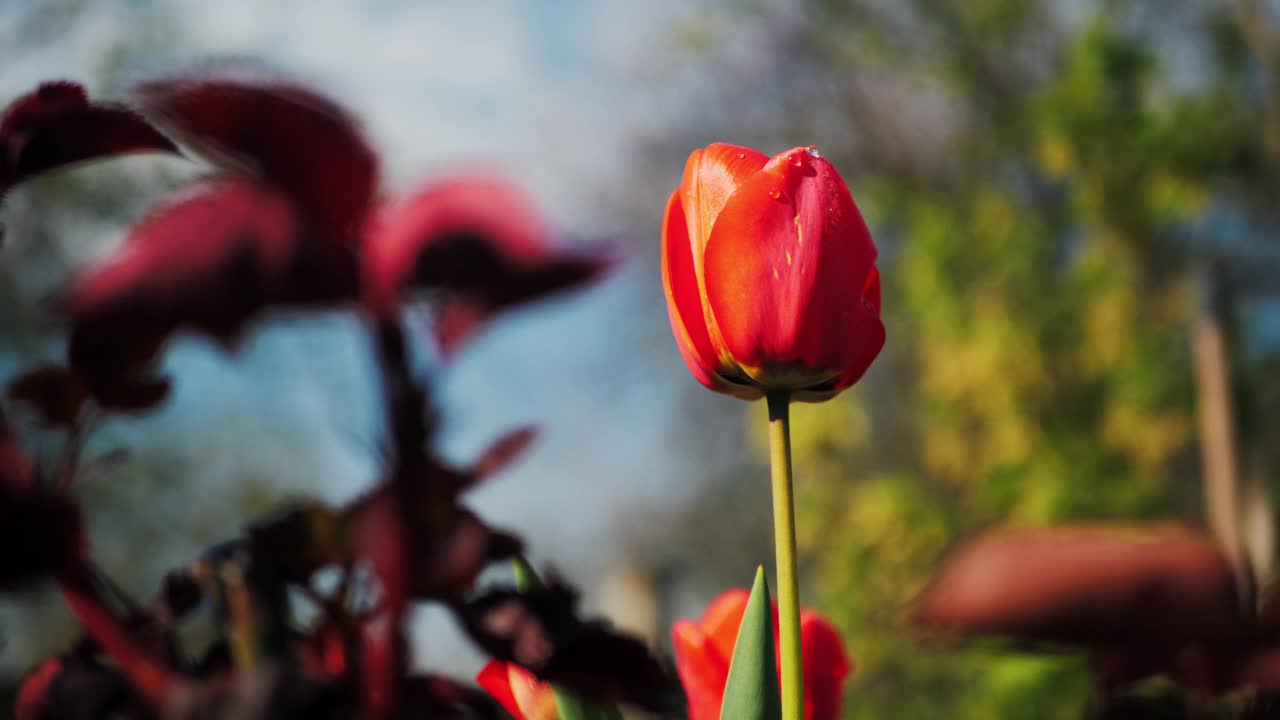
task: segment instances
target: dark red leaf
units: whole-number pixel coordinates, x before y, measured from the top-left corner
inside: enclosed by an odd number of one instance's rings
[[[202,184],[170,201],[137,225],[117,253],[74,279],[61,304],[72,324],[69,352],[71,367],[85,378],[95,396],[116,407],[143,406],[161,397],[167,389],[145,374],[170,335],[180,329],[201,332],[231,346],[247,322],[268,306],[331,303],[356,296],[353,258],[341,251],[298,253],[302,235],[300,220],[289,200],[277,191],[254,181],[226,179]]]
[[[347,688],[310,675],[291,665],[285,664],[276,665],[264,664],[250,671],[234,673],[224,678],[184,688],[166,704],[164,716],[167,720],[295,720],[345,720],[359,716],[351,693]]]
[[[924,593],[914,621],[925,628],[968,635],[991,634],[1032,641],[1053,642],[1079,646],[1173,644],[1196,640],[1223,640],[1238,637],[1250,627],[1238,597],[1230,564],[1217,548],[1200,534],[1179,526],[1138,527],[1076,526],[1052,528],[1000,530],[983,535],[956,550]]]
[[[435,502],[424,500],[421,506],[413,509],[406,515],[410,522],[406,539],[408,564],[403,592],[417,599],[456,599],[471,591],[480,572],[491,563],[513,557],[523,548],[519,539],[507,533],[491,529],[469,510],[451,500]],[[351,516],[360,526],[364,548],[369,548],[376,564],[393,562],[394,538],[389,537],[390,516],[396,509],[390,485],[384,485],[375,494],[352,509]]]
[[[516,460],[523,454],[537,437],[538,429],[533,426],[525,426],[509,432],[489,447],[473,465],[470,473],[478,478],[485,478],[503,469]]]
[[[600,256],[553,250],[549,229],[520,190],[501,179],[481,176],[465,176],[435,182],[404,202],[387,208],[366,228],[365,255],[365,289],[369,304],[379,313],[394,307],[399,293],[412,287],[442,291],[451,308],[439,335],[445,350],[450,349],[476,325],[496,310],[589,282],[609,264]]]
[[[0,126],[0,196],[11,185],[46,171],[80,161],[108,156],[148,151],[176,152],[175,146],[133,111],[119,105],[90,103],[81,85],[63,81],[42,84],[34,91],[15,100],[6,111]]]
[[[63,497],[35,489],[21,489],[0,483],[0,555],[0,588],[9,588],[44,577],[54,575],[82,556],[85,550],[85,540],[80,514],[75,505]]]
[[[66,498],[47,491],[38,486],[34,467],[22,450],[4,415],[0,412],[0,590],[55,574],[81,558],[85,550],[85,538],[78,508]]]
[[[438,718],[442,720],[501,720],[507,717],[485,692],[460,684],[448,678],[434,675],[408,677],[403,694],[406,716]]]
[[[335,242],[354,242],[377,187],[377,160],[351,116],[330,100],[304,87],[279,81],[211,76],[186,76],[150,83],[140,88],[143,106],[172,128],[178,138],[212,154],[215,160],[228,159],[239,169],[256,173],[261,180],[280,188],[301,205],[308,217],[316,220],[314,231]]]
[[[305,584],[313,573],[328,565],[347,563],[354,558],[356,547],[354,532],[348,517],[319,503],[307,502],[294,505],[252,524],[248,530],[255,560],[289,582]]]
[[[68,428],[76,424],[88,399],[88,390],[78,376],[62,366],[47,365],[31,370],[10,381],[6,393],[11,400],[29,405],[39,413],[42,422],[47,426]]]
[[[91,389],[94,399],[101,408],[114,412],[128,414],[142,413],[153,409],[165,401],[171,392],[172,384],[168,377],[158,377],[144,374],[110,383],[100,383]]]
[[[145,705],[117,670],[90,659],[70,655],[48,659],[31,671],[23,681],[15,709],[15,720],[49,720],[105,718],[124,720],[144,720],[156,717]]]
[[[652,655],[641,640],[614,630],[604,622],[582,620],[576,615],[577,596],[563,585],[553,582],[542,589],[522,593],[511,590],[497,590],[486,593],[458,607],[457,611],[470,636],[486,651],[498,659],[519,664],[546,682],[553,683],[604,703],[625,703],[656,713],[672,713],[683,709],[683,696],[679,684],[664,663]]]
[[[20,682],[14,708],[14,717],[18,720],[38,720],[44,717],[49,703],[49,689],[53,681],[62,672],[63,660],[59,656],[45,660],[28,672]]]
[[[2,410],[0,410],[0,491],[27,492],[33,490],[36,479],[34,465],[23,451],[15,434]]]

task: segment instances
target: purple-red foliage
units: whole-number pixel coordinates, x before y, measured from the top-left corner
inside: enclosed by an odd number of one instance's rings
[[[37,89],[12,102],[0,120],[0,198],[14,185],[46,171],[83,161],[138,152],[176,152],[176,147],[133,110],[117,104],[90,103],[83,86],[67,81],[42,83]]]
[[[10,381],[7,398],[33,410],[42,425],[67,432],[63,460],[48,478],[31,462],[0,414],[0,589],[52,577],[86,631],[75,649],[37,665],[22,684],[16,709],[20,718],[282,718],[501,717],[483,692],[409,670],[405,615],[413,603],[438,602],[451,609],[480,646],[589,696],[658,709],[679,685],[639,641],[578,617],[572,592],[560,587],[529,594],[503,590],[475,597],[476,578],[486,566],[520,552],[520,539],[488,525],[461,502],[465,491],[514,460],[534,439],[533,429],[521,428],[502,438],[469,468],[455,468],[436,457],[429,390],[411,370],[400,314],[402,302],[424,300],[436,311],[438,337],[447,350],[492,313],[596,278],[607,264],[598,256],[555,250],[550,228],[519,190],[497,178],[470,174],[429,183],[405,201],[374,208],[379,162],[348,112],[313,90],[283,81],[194,74],[148,84],[137,93],[142,114],[118,105],[89,104],[78,85],[48,84],[13,104],[0,127],[0,195],[15,181],[78,160],[144,150],[176,151],[175,141],[212,163],[214,173],[163,201],[133,227],[118,250],[77,273],[58,300],[69,327],[66,366],[42,365]],[[245,536],[221,544],[169,575],[156,597],[145,606],[127,598],[91,562],[73,493],[83,439],[101,412],[144,412],[164,401],[171,383],[154,369],[174,333],[199,332],[231,350],[258,317],[275,309],[336,308],[362,309],[382,375],[389,439],[381,481],[345,508],[305,502],[247,524]],[[212,607],[220,635],[194,657],[181,649],[177,633],[194,608]],[[319,612],[313,623],[300,628],[286,598],[300,592]],[[322,570],[339,574],[337,589],[324,593],[313,583]]]

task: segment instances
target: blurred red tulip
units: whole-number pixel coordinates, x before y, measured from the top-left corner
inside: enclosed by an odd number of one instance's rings
[[[14,184],[46,171],[73,163],[114,155],[151,151],[176,152],[175,146],[132,110],[119,105],[90,103],[83,87],[70,81],[44,82],[34,91],[17,99],[8,107],[0,121],[0,196]]]
[[[736,639],[749,598],[747,590],[735,589],[723,594],[711,603],[698,622],[681,620],[671,627],[678,671],[687,693],[689,720],[718,720]],[[826,619],[812,610],[802,609],[801,614],[801,635],[805,684],[805,720],[834,720],[839,714],[844,679],[853,667],[838,633]],[[776,602],[774,611],[775,637],[778,633]]]
[[[1084,650],[1094,655],[1096,680],[1107,690],[1124,687],[1151,676],[1166,676],[1184,689],[1212,697],[1248,684],[1272,688],[1280,676],[1272,669],[1277,633],[1271,617],[1251,611],[1257,602],[1250,588],[1242,598],[1229,560],[1204,534],[1178,525],[1145,526],[1096,524],[1039,528],[1009,528],[990,531],[962,545],[946,561],[920,599],[914,618],[915,625],[932,631],[965,636],[994,635],[1022,642]]]
[[[1220,550],[1204,535],[1181,526],[1095,525],[1002,529],[988,532],[961,546],[947,560],[923,594],[914,620],[922,628],[968,635],[1002,635],[1024,640],[1078,645],[1229,640],[1242,634],[1248,627],[1230,564]]]
[[[498,661],[490,661],[477,676],[477,682],[517,720],[558,720],[559,714],[552,688],[549,684],[540,682],[533,674],[515,664]]]
[[[875,245],[850,192],[834,166],[811,148],[796,147],[770,158],[750,148],[718,143],[691,153],[680,186],[672,194],[666,208],[662,240],[664,284],[672,328],[682,355],[696,378],[710,389],[753,400],[770,390],[790,391],[797,400],[818,401],[829,399],[859,380],[884,345],[885,333],[880,318],[881,297]]]

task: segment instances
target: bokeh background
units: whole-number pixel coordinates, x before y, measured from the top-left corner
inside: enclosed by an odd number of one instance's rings
[[[529,457],[469,497],[484,518],[523,533],[538,564],[552,566],[585,591],[589,606],[667,646],[667,627],[771,561],[763,407],[705,392],[685,370],[669,334],[657,260],[661,211],[691,149],[721,139],[773,152],[813,143],[843,172],[880,246],[888,346],[861,384],[835,401],[794,411],[804,599],[836,622],[858,664],[845,693],[849,718],[1077,718],[1091,701],[1092,685],[1082,659],[1025,654],[996,646],[942,646],[916,638],[903,623],[911,603],[950,544],[988,525],[1096,519],[1170,519],[1236,529],[1264,586],[1273,576],[1275,487],[1280,477],[1280,194],[1280,6],[1267,0],[826,0],[474,2],[8,0],[0,3],[0,99],[7,101],[49,77],[83,81],[96,97],[123,98],[136,81],[193,68],[248,65],[288,74],[330,93],[360,117],[385,162],[384,188],[394,193],[450,169],[482,167],[502,171],[526,187],[571,243],[612,247],[625,261],[600,285],[503,317],[446,364],[426,353],[445,424],[446,453],[464,460],[510,427],[534,422],[542,433]],[[232,357],[199,338],[174,341],[165,361],[177,390],[160,413],[104,425],[90,447],[111,457],[84,486],[95,557],[130,590],[145,598],[165,571],[289,497],[353,498],[377,474],[379,415],[368,347],[353,314],[271,316]],[[16,189],[0,209],[0,378],[61,355],[61,330],[46,301],[76,267],[115,246],[148,205],[197,171],[175,159],[133,158],[62,173]],[[56,597],[38,589],[0,601],[0,673],[8,682],[75,631]],[[424,610],[415,628],[416,662],[437,670],[471,675],[481,660],[443,617]],[[52,458],[59,439],[30,430],[29,439]],[[1206,504],[1204,497],[1224,489],[1242,502]]]

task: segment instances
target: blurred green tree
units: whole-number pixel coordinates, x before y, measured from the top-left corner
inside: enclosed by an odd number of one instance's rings
[[[963,3],[834,1],[822,3],[724,3],[690,22],[698,56],[716,58],[724,138],[774,149],[813,142],[844,171],[881,245],[889,344],[857,394],[795,412],[802,543],[809,559],[807,599],[842,625],[859,664],[845,701],[849,718],[1079,718],[1093,703],[1087,664],[1079,659],[1020,654],[992,647],[943,648],[912,638],[903,621],[942,553],[959,537],[998,522],[1047,523],[1087,518],[1209,517],[1224,543],[1237,542],[1241,519],[1231,476],[1224,489],[1202,491],[1201,478],[1213,476],[1214,452],[1246,456],[1253,476],[1273,477],[1265,416],[1276,393],[1275,349],[1251,340],[1243,309],[1273,303],[1277,273],[1275,165],[1268,160],[1273,46],[1257,38],[1274,19],[1217,3],[1109,2],[1060,3],[993,0]],[[1206,379],[1251,400],[1235,407],[1205,401]],[[1216,363],[1202,351],[1205,331],[1219,338]],[[1270,555],[1269,534],[1261,532],[1253,554]],[[746,41],[757,53],[747,59],[734,52]],[[1252,311],[1255,322],[1276,322],[1275,316]]]

